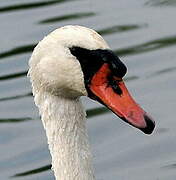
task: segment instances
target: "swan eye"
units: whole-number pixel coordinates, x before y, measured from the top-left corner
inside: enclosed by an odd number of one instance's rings
[[[101,55],[100,50],[91,50],[79,47],[74,46],[74,47],[69,48],[72,55],[76,57],[80,64],[84,75],[85,84],[89,82],[91,78],[100,68],[104,62],[100,59],[102,59]]]
[[[117,55],[113,53],[114,52],[108,49],[101,49],[91,50],[79,47],[73,46],[75,47],[71,47],[70,50],[71,54],[76,57],[80,64],[84,75],[84,81],[86,86],[89,84],[92,78],[99,70],[102,66],[105,63],[109,65],[109,68],[111,72],[111,76],[118,77],[116,78],[121,78],[126,74],[127,70],[126,66],[121,62]],[[110,82],[114,90],[118,91],[120,95],[122,93],[117,83],[115,83],[112,79]]]

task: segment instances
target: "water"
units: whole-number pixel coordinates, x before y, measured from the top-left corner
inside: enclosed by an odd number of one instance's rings
[[[26,1],[22,0],[1,0],[0,5],[0,37],[1,41],[0,46],[0,147],[0,179],[49,180],[54,179],[50,166],[51,159],[48,150],[44,131],[31,95],[30,83],[26,77],[26,73],[28,68],[28,60],[32,50],[37,42],[50,32],[58,27],[68,24],[77,24],[86,26],[94,29],[98,31],[118,54],[128,67],[128,73],[126,77],[126,83],[129,89],[135,98],[154,118],[157,124],[155,132],[150,136],[145,135],[123,122],[111,113],[96,103],[85,98],[83,100],[89,115],[88,126],[89,133],[94,159],[95,174],[98,180],[128,180],[176,180],[176,123],[175,119],[176,97],[175,93],[176,85],[175,81],[176,73],[176,26],[175,22],[176,12],[176,0],[123,0],[115,1],[111,0],[107,1],[97,0],[52,0],[48,1],[36,0],[30,0]]]

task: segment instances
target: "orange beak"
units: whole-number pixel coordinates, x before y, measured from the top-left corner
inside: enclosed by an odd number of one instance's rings
[[[134,100],[129,93],[122,79],[122,78],[117,77],[113,76],[108,64],[104,63],[95,75],[93,76],[89,85],[89,88],[93,96],[92,98],[97,100],[99,101],[106,106],[113,112],[122,119],[133,126],[140,129],[141,130],[145,133],[147,134],[151,134],[155,126],[155,122],[152,119]]]

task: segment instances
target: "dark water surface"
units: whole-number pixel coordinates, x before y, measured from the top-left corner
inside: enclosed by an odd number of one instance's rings
[[[176,0],[121,0],[115,1],[111,0],[107,1],[103,0],[52,0],[48,1],[36,0],[0,0],[0,7],[0,122],[0,179],[49,180],[54,179],[50,166],[51,159],[48,151],[46,139],[44,131],[31,95],[31,90],[29,81],[26,77],[26,73],[28,68],[28,60],[35,45],[40,40],[47,34],[58,27],[69,24],[77,24],[86,26],[94,29],[98,31],[118,54],[128,67],[128,73],[126,77],[126,83],[129,89],[135,98],[154,118],[157,124],[155,132],[150,136],[145,135],[136,129],[123,122],[107,110],[96,103],[85,98],[83,98],[84,103],[88,111],[88,127],[94,159],[94,164],[97,180],[176,180],[176,174],[176,59]]]

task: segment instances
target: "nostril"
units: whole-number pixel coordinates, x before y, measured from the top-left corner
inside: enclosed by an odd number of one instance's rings
[[[153,131],[155,127],[155,121],[153,121],[153,119],[149,117],[149,116],[145,114],[144,117],[146,123],[146,127],[145,128],[141,128],[142,131],[146,134],[151,134]]]
[[[109,76],[108,79],[108,85],[112,87],[112,88],[115,92],[116,93],[120,95],[123,93],[121,89],[117,80],[115,79],[113,78],[115,77]]]

